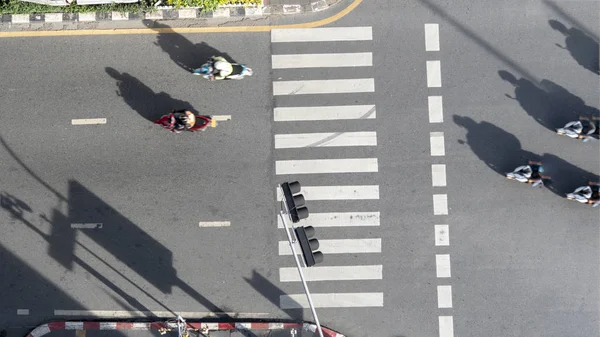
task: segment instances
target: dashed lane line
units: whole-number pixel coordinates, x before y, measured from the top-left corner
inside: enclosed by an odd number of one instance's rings
[[[105,118],[92,118],[90,119],[72,119],[72,125],[86,125],[101,124],[105,124],[107,123],[107,119]]]
[[[443,100],[442,96],[428,96],[428,100],[429,122],[432,123],[442,123],[443,121]]]
[[[427,75],[427,86],[430,87],[441,87],[441,62],[438,60],[434,60],[432,61],[427,61],[426,63]]]
[[[450,254],[436,254],[436,276],[439,278],[450,278],[451,276]]]
[[[438,287],[437,285],[438,303],[438,308],[452,308],[452,287],[449,285],[439,285]]]
[[[433,201],[434,215],[447,215],[448,213],[447,194],[434,194],[433,197]]]
[[[438,246],[449,246],[449,226],[446,224],[438,224],[436,225],[435,226],[435,245]]]
[[[230,227],[231,223],[228,221],[206,221],[202,222],[199,222],[199,227]]]
[[[439,24],[425,24],[425,33],[426,51],[439,51],[440,49],[439,36]]]
[[[453,328],[453,316],[440,316],[438,317],[439,325],[439,337],[454,337]]]
[[[431,131],[430,136],[431,156],[444,156],[445,154],[445,148],[444,133],[442,132],[432,132]]]
[[[433,164],[431,168],[432,174],[432,186],[437,187],[441,187],[446,186],[446,165],[444,164]]]

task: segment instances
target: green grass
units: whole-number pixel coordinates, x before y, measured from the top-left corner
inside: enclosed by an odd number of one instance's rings
[[[51,13],[62,12],[71,13],[94,12],[131,12],[136,13],[150,11],[154,8],[154,3],[158,0],[141,0],[137,3],[121,4],[116,3],[100,5],[84,5],[80,6],[73,3],[68,6],[51,6],[17,0],[0,0],[0,14],[28,14]],[[218,5],[231,4],[245,4],[247,5],[260,4],[262,0],[163,0],[163,5],[173,6],[177,8],[188,7],[202,7],[206,11],[213,11]]]

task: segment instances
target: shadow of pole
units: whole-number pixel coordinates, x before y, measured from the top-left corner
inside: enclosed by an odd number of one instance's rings
[[[273,304],[279,308],[281,308],[281,298],[287,294],[258,272],[255,270],[253,270],[252,277],[248,278],[244,277],[245,281],[249,284],[259,293]],[[292,319],[300,322],[304,321],[303,309],[281,309]],[[292,300],[291,300],[296,307],[301,308],[300,304]]]
[[[535,83],[539,82],[537,78],[527,70],[519,65],[513,60],[501,52],[497,49],[459,21],[451,16],[439,6],[435,4],[430,0],[419,0],[423,5],[441,17],[450,24],[480,46],[486,51],[526,78]]]

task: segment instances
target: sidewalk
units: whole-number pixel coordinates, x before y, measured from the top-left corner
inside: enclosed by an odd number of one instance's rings
[[[112,322],[90,321],[82,321],[78,322],[52,322],[38,326],[25,337],[56,337],[60,336],[75,337],[98,337],[102,336],[113,337],[156,337],[161,335],[160,330],[165,328],[170,329],[163,336],[168,337],[178,337],[177,327],[174,323],[168,324],[164,321],[148,322]],[[319,337],[315,324],[307,323],[251,322],[219,323],[208,323],[189,320],[187,324],[190,337]],[[343,337],[345,336],[329,329],[322,327],[324,337]],[[67,334],[66,330],[71,330],[73,334]]]

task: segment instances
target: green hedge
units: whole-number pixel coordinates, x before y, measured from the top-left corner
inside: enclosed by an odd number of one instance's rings
[[[130,12],[137,13],[152,10],[157,0],[141,0],[137,3],[129,4],[119,4],[115,3],[102,5],[76,5],[75,1],[68,6],[50,6],[16,0],[0,0],[0,14],[26,14],[45,13],[66,12],[70,13],[91,12],[110,12],[114,11],[121,12]],[[261,4],[261,0],[163,0],[163,5],[173,6],[177,8],[188,7],[202,7],[202,11],[212,11],[220,5],[256,5]]]

